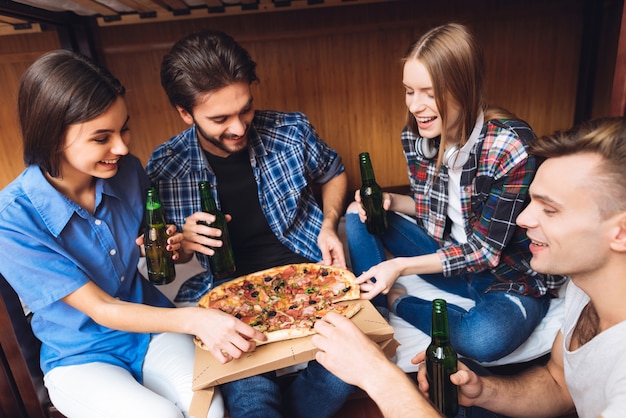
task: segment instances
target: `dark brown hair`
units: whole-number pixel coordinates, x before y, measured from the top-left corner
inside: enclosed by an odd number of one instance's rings
[[[65,143],[65,136],[69,126],[91,120],[105,112],[118,97],[124,95],[125,89],[122,84],[105,69],[99,66],[85,56],[66,50],[57,50],[45,54],[30,66],[21,79],[18,95],[18,111],[24,146],[23,158],[26,166],[36,165],[53,177],[59,176],[60,161]]]
[[[198,97],[216,90],[241,81],[251,83],[258,81],[256,73],[256,64],[245,49],[238,44],[233,38],[223,32],[215,31],[202,31],[190,35],[178,41],[163,58],[161,69],[161,83],[172,105],[180,107],[191,114]]]

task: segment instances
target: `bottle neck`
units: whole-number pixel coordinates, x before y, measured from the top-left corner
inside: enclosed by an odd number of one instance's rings
[[[446,344],[450,342],[449,324],[448,319],[447,308],[444,301],[443,304],[437,300],[433,302],[431,338],[432,337],[432,341],[440,344]]]
[[[148,225],[164,224],[164,217],[159,197],[155,189],[149,189],[147,194],[146,201],[146,221]]]
[[[375,184],[376,182],[374,172],[371,161],[369,155],[361,154],[360,157],[360,167],[361,179],[363,184]]]
[[[217,211],[217,206],[212,194],[210,187],[207,182],[201,182],[199,186],[201,195],[201,202],[202,210],[206,212],[213,213]]]

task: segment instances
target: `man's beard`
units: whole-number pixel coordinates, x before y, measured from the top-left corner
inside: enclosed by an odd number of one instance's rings
[[[213,136],[207,135],[205,131],[194,121],[197,135],[200,140],[206,141],[210,143],[217,148],[229,154],[234,154],[240,152],[243,148],[234,150],[227,147],[219,140],[226,138],[234,137],[236,135],[222,135],[219,139]],[[247,126],[246,131],[242,137],[246,139],[246,148],[247,146],[247,135],[249,130],[249,126]]]

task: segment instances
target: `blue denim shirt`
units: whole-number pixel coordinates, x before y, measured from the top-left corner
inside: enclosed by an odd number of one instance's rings
[[[317,241],[323,218],[322,212],[315,200],[310,185],[315,184],[324,184],[345,170],[340,156],[319,138],[314,128],[304,114],[269,111],[256,111],[248,136],[250,161],[257,186],[258,199],[270,227],[280,241],[292,251],[310,260],[321,260],[321,253]],[[207,180],[213,187],[214,197],[219,208],[220,204],[216,191],[217,181],[213,171],[207,162],[196,136],[196,128],[192,126],[160,146],[154,151],[147,165],[147,171],[152,183],[158,189],[167,222],[177,224],[180,230],[186,218],[201,209],[198,182]],[[207,256],[197,253],[198,259],[207,272],[188,280],[181,288],[176,298],[177,302],[196,301],[212,287],[212,279]]]
[[[137,269],[140,252],[135,240],[142,226],[145,190],[148,185],[147,177],[138,159],[127,156],[121,159],[118,173],[111,179],[98,179],[96,185],[96,210],[92,214],[59,192],[47,181],[39,168],[35,166],[29,167],[0,193],[0,245],[5,255],[0,271],[33,313],[32,326],[35,335],[42,341],[41,366],[45,374],[54,367],[95,362],[103,362],[120,366],[128,370],[141,382],[141,368],[151,335],[114,330],[98,324],[81,312],[64,303],[61,299],[91,281],[112,296],[122,300],[159,306],[172,306],[170,302],[150,283],[141,276]]]

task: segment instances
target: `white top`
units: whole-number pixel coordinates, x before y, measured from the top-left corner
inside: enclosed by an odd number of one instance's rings
[[[570,281],[565,298],[565,306],[566,310],[562,330],[564,336],[563,342],[564,371],[568,388],[576,406],[577,413],[580,418],[595,418],[599,416],[606,418],[623,418],[626,413],[626,320],[604,331],[575,351],[568,350],[574,329],[582,310],[589,301],[589,296]]]
[[[462,168],[454,169],[449,167],[448,172],[449,177],[448,184],[448,216],[452,222],[451,233],[452,238],[459,243],[467,243],[467,236],[464,227],[464,220],[461,207],[460,194],[460,179],[462,171]]]

